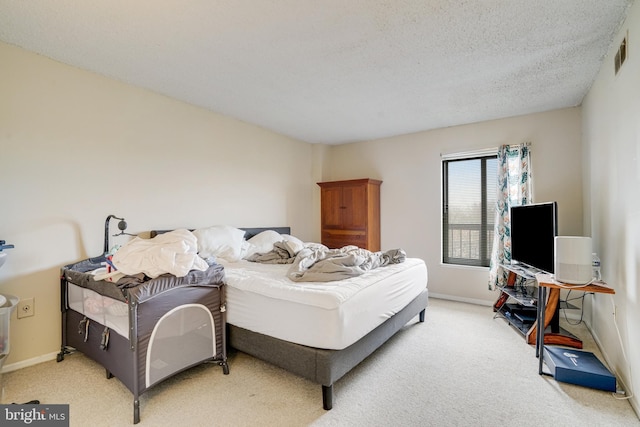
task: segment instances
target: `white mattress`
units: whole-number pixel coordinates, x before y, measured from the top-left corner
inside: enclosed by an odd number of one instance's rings
[[[313,347],[338,350],[349,346],[401,310],[427,287],[427,269],[423,259],[407,258],[405,262],[381,267],[354,278],[330,282],[293,282],[285,276],[290,265],[263,264],[245,261],[233,262],[218,261],[224,265],[227,285],[227,323],[259,333],[291,342]]]

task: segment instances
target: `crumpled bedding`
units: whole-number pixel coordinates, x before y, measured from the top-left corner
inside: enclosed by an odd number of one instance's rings
[[[296,254],[291,245],[284,241],[274,243],[273,248],[271,251],[264,253],[255,253],[245,258],[246,260],[254,262],[269,264],[292,264],[296,256]]]
[[[266,253],[254,254],[246,259],[250,261],[271,264],[292,264],[287,273],[288,278],[296,282],[323,282],[336,281],[361,275],[370,270],[392,264],[398,264],[404,262],[407,254],[401,249],[373,252],[352,245],[337,249],[329,249],[320,245],[305,247],[296,254],[286,242],[279,242],[274,244],[273,250]]]
[[[356,246],[346,246],[340,249],[304,248],[298,253],[287,275],[293,281],[300,282],[304,281],[313,282],[322,282],[340,280],[361,275],[368,271],[391,264],[398,264],[404,262],[407,254],[401,249],[395,249],[384,251],[372,252]]]
[[[195,235],[186,229],[180,229],[161,234],[151,239],[144,239],[136,237],[120,248],[113,256],[112,262],[119,272],[125,275],[130,276],[142,273],[151,278],[155,278],[165,273],[169,273],[177,277],[184,277],[192,270],[206,271],[209,267],[206,261],[197,255],[197,239]]]

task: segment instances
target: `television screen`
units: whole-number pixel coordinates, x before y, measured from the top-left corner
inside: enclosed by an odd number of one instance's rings
[[[554,263],[555,237],[557,233],[557,202],[547,202],[543,203],[511,207],[510,213],[511,231],[511,252],[512,262],[516,262],[550,274],[554,274]]]

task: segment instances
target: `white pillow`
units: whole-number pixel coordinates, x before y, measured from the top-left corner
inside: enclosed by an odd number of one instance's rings
[[[296,254],[305,247],[304,242],[299,239],[293,236],[287,234],[283,234],[282,236],[283,240],[287,243],[287,245],[291,250],[294,254]]]
[[[245,232],[237,228],[230,226],[213,226],[208,228],[198,229],[193,232],[197,239],[198,251],[198,255],[203,258],[216,257],[233,262],[241,259]]]
[[[247,240],[249,247],[242,257],[246,258],[254,254],[259,253],[266,253],[272,251],[275,243],[283,241],[283,237],[277,232],[273,230],[265,230]]]

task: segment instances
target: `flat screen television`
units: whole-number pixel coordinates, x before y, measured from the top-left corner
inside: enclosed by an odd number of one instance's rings
[[[555,238],[557,234],[557,202],[550,202],[510,207],[511,236],[511,253],[512,263],[522,264],[527,267],[554,275],[554,264]]]

